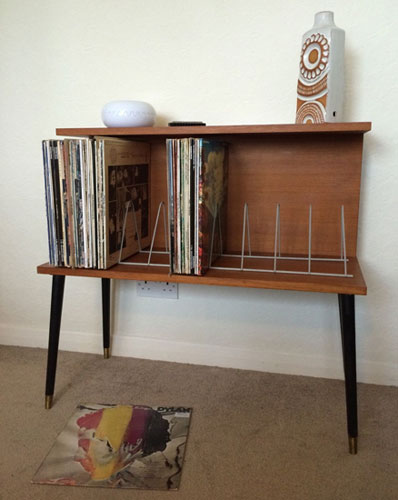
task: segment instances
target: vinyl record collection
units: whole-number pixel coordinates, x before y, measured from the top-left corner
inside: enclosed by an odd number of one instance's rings
[[[138,250],[137,238],[139,233],[143,245],[149,245],[149,144],[127,140],[96,137],[92,138],[55,140],[42,140],[46,202],[46,206],[50,264],[57,266],[105,269],[134,253]],[[134,211],[134,217],[126,217],[127,213]]]

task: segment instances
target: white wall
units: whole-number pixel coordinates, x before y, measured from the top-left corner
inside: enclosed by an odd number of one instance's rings
[[[51,277],[36,275],[35,267],[47,260],[47,243],[40,139],[53,137],[56,127],[101,126],[100,111],[103,104],[112,99],[137,99],[152,102],[158,113],[160,126],[171,120],[194,119],[213,124],[293,123],[301,36],[312,24],[315,11],[334,10],[336,23],[346,30],[346,121],[373,121],[373,130],[365,138],[358,252],[369,289],[368,297],[357,297],[358,376],[360,381],[398,385],[397,366],[398,241],[396,217],[398,181],[396,117],[397,107],[397,2],[385,0],[331,1],[324,3],[315,0],[267,2],[260,0],[189,0],[49,1],[0,0],[0,94],[1,264],[0,343],[46,347],[47,342]],[[115,283],[114,354],[309,375],[342,378],[342,367],[336,295],[210,287],[180,286],[179,301],[137,298],[134,281]],[[62,349],[101,352],[100,281],[80,278],[67,278],[60,345]]]

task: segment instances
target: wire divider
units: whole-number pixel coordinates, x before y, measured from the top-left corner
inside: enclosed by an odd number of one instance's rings
[[[344,205],[341,206],[340,213],[341,235],[341,253],[340,258],[316,257],[312,256],[312,205],[309,205],[308,222],[308,256],[282,256],[281,251],[281,228],[280,203],[276,204],[274,246],[273,255],[252,255],[248,204],[244,202],[241,251],[240,255],[223,253],[223,247],[221,221],[218,210],[213,219],[210,247],[210,264],[213,260],[214,241],[217,223],[220,241],[220,257],[240,258],[240,267],[231,267],[209,264],[211,269],[253,272],[259,272],[281,274],[314,275],[321,276],[354,277],[347,272],[347,265],[345,223]],[[152,263],[152,255],[157,254],[169,255],[170,262],[170,251],[168,242],[167,221],[164,201],[159,204],[149,251],[144,249],[143,251],[133,202],[127,201],[123,224],[121,245],[119,255],[119,264],[125,265],[169,267],[171,263]],[[121,260],[128,213],[131,206],[132,215],[138,244],[139,254],[148,254],[147,262],[126,262]],[[343,262],[343,273],[316,272],[312,270],[312,262]],[[163,217],[165,240],[165,251],[157,251],[153,250],[161,212]],[[307,261],[307,271],[291,271],[278,268],[279,261]],[[245,265],[245,261],[252,259],[273,259],[272,269],[254,268]],[[246,242],[248,251],[246,252]]]
[[[249,215],[248,204],[244,203],[241,254],[227,254],[221,253],[221,257],[240,258],[240,267],[230,267],[219,265],[210,265],[210,269],[255,272],[282,274],[315,275],[320,276],[353,277],[352,273],[348,275],[347,268],[348,259],[346,253],[346,240],[344,210],[344,205],[341,206],[341,254],[340,258],[320,257],[314,257],[312,254],[312,238],[313,234],[312,225],[312,205],[309,205],[308,222],[308,256],[283,256],[281,253],[281,230],[280,203],[276,204],[274,247],[273,255],[251,255],[251,249],[249,223]],[[343,263],[343,273],[316,272],[312,270],[312,266],[313,262],[339,262]],[[285,270],[278,268],[279,261],[307,261],[307,271],[295,271]],[[246,259],[273,259],[273,269],[253,268],[244,265]],[[218,213],[213,221],[213,230],[211,242],[211,248],[213,248],[213,243],[215,222],[218,216]],[[245,254],[245,243],[247,238],[249,252]]]
[[[141,237],[139,233],[134,205],[131,200],[126,203],[126,207],[124,217],[120,251],[119,254],[119,259],[118,263],[124,265],[131,265],[144,266],[142,265],[161,267],[169,267],[171,263],[155,263],[151,262],[153,254],[165,254],[170,256],[168,241],[165,205],[163,201],[159,203],[154,229],[149,250],[142,250]],[[126,262],[121,260],[127,218],[130,206],[132,207],[133,220],[138,243],[139,254],[148,254],[148,258],[146,264],[141,262]],[[161,211],[162,212],[164,224],[165,246],[165,251],[157,251],[153,250],[154,243],[158,227],[159,220]]]

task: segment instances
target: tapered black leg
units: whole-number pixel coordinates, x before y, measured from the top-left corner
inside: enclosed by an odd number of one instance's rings
[[[356,368],[356,355],[355,332],[355,295],[339,294],[339,303],[343,358],[345,378],[346,403],[347,415],[347,424],[349,444],[349,450],[351,454],[357,454],[357,449],[358,428],[357,407],[357,391]]]
[[[110,358],[110,279],[106,278],[102,278],[102,307],[103,329],[103,340],[104,358]]]
[[[45,409],[51,409],[54,391],[56,371],[58,351],[59,340],[64,290],[65,276],[60,276],[55,275],[54,274],[52,284],[51,310],[50,315],[49,338],[48,351],[45,399]]]

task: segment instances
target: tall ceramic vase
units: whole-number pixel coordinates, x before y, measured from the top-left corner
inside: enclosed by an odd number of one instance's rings
[[[305,33],[303,37],[297,93],[297,100],[296,123],[309,123],[338,122],[342,121],[344,86],[344,48],[345,32],[334,24],[334,17],[333,12],[326,11],[315,14],[314,27]]]

